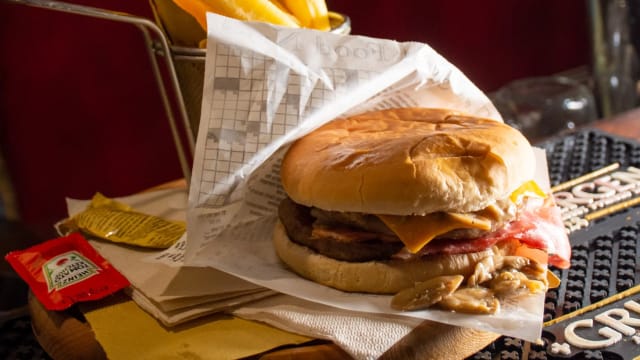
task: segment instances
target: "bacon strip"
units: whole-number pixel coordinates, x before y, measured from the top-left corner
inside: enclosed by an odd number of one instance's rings
[[[570,266],[571,248],[569,239],[561,219],[560,209],[553,203],[553,199],[550,195],[545,201],[543,205],[532,209],[527,208],[516,221],[518,223],[525,223],[529,225],[526,228],[522,226],[523,229],[514,235],[513,237],[532,247],[546,249],[549,254],[549,263],[559,268],[565,269]],[[537,243],[542,243],[544,247],[537,247]]]
[[[514,239],[531,248],[545,250],[549,253],[549,264],[565,269],[570,265],[571,248],[570,243],[560,216],[560,211],[549,196],[541,205],[541,201],[528,201],[516,219],[508,223],[501,229],[478,238],[456,241],[449,239],[438,239],[434,240],[426,246],[417,254],[418,256],[438,253],[449,254],[455,254],[481,251],[497,243]]]

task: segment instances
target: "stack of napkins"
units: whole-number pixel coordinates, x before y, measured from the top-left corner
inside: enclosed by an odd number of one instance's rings
[[[142,308],[167,326],[173,326],[198,317],[212,313],[232,309],[242,304],[274,295],[274,292],[209,267],[186,267],[181,265],[181,260],[179,256],[172,257],[161,250],[151,250],[126,246],[97,239],[90,239],[92,245],[124,275],[128,278],[132,285],[130,289],[132,299]],[[166,219],[184,221],[187,201],[187,193],[185,189],[172,189],[143,193],[118,200],[128,204],[138,211],[152,215],[161,216]],[[85,209],[89,201],[68,199],[67,204],[70,217]],[[156,257],[160,257],[163,261],[155,261]],[[185,236],[178,241],[185,242]]]

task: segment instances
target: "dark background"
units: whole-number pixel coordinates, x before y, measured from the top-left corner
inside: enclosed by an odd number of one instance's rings
[[[552,0],[500,0],[459,2],[442,0],[434,1],[327,0],[330,9],[349,15],[353,23],[351,33],[393,39],[400,41],[418,41],[427,43],[460,69],[484,91],[491,92],[512,79],[529,76],[552,74],[589,63],[590,42],[587,0],[556,1]]]

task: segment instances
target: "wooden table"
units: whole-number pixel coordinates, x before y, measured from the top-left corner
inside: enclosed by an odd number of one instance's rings
[[[621,114],[620,114],[609,119],[601,120],[590,126],[607,132],[616,135],[640,141],[640,107]]]
[[[391,348],[382,358],[393,359],[431,358],[435,359],[456,357],[463,358],[469,356],[485,347],[497,338],[496,334],[426,321]],[[45,310],[35,299],[31,298],[30,305],[34,323],[34,332],[45,349],[52,357],[61,359],[68,358],[70,352],[84,351],[88,358],[100,358],[104,353],[96,340],[92,337],[89,325],[70,314],[62,313],[53,313]],[[348,355],[334,344],[328,342],[307,346],[303,346],[270,352],[259,357],[261,359],[349,359]],[[599,129],[615,135],[640,141],[640,108],[598,122],[585,127]],[[171,187],[186,187],[186,183],[181,180],[171,183],[153,189]],[[67,329],[73,331],[73,336],[66,333]]]

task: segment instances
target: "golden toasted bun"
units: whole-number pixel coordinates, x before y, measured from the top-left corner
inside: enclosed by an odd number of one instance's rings
[[[521,133],[505,124],[492,120],[463,115],[449,110],[417,108],[402,108],[372,112],[332,121],[292,144],[283,160],[281,172],[284,189],[295,202],[328,210],[399,215],[421,215],[438,211],[467,212],[480,210],[499,199],[503,199],[524,182],[531,179],[534,173],[535,163],[533,151],[529,143]]]
[[[495,255],[497,250],[502,256],[511,253],[513,249],[507,244],[502,249],[494,248],[472,253],[436,256],[413,261],[395,260],[359,262],[349,262],[333,259],[315,252],[307,247],[295,243],[290,240],[282,223],[277,221],[272,238],[277,255],[292,270],[301,276],[315,282],[344,291],[383,294],[394,294],[402,290],[413,286],[415,282],[427,280],[442,275],[462,275],[466,277],[472,274],[478,261],[488,256]]]

